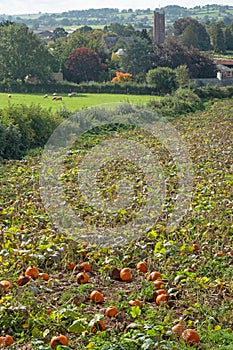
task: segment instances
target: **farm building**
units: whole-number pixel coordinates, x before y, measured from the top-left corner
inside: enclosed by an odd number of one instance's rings
[[[220,80],[227,78],[233,78],[233,59],[219,59],[215,60],[215,61],[217,69],[217,78]]]

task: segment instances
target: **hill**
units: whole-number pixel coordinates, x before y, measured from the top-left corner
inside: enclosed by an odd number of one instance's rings
[[[0,15],[0,21],[7,20],[23,23],[36,30],[44,28],[51,29],[58,27],[64,27],[68,29],[73,27],[86,26],[96,27],[100,28],[115,22],[122,24],[133,24],[137,29],[144,28],[150,28],[153,23],[153,10],[149,8],[144,10],[140,9],[134,11],[131,9],[120,10],[116,8],[103,8],[99,9],[77,10],[59,13],[50,13],[26,14],[18,16]],[[165,11],[166,17],[166,27],[169,28],[178,18],[189,16],[194,18],[202,22],[213,22],[221,20],[228,24],[233,20],[233,6],[214,5],[198,6],[191,8],[187,8],[174,5],[170,5],[159,9]]]

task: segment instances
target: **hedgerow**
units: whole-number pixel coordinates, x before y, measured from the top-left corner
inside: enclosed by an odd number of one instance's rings
[[[29,106],[23,105],[12,105],[0,110],[0,157],[4,159],[17,159],[26,154],[28,150],[35,148],[41,147],[44,145],[55,128],[57,126],[61,123],[63,119],[58,112],[54,113],[48,109],[44,109],[38,105],[33,105]]]

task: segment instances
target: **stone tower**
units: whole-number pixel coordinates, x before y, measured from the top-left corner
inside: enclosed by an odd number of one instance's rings
[[[153,36],[153,43],[156,45],[161,45],[164,43],[165,37],[165,13],[162,11],[155,10],[154,13],[154,17]]]

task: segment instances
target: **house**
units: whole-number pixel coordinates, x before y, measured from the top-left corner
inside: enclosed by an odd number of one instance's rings
[[[33,32],[47,43],[51,41],[53,37],[53,35],[54,35],[52,31],[46,30],[42,30],[44,31],[35,31]]]
[[[215,61],[217,69],[217,76],[218,80],[221,80],[227,78],[233,78],[233,59],[216,59]]]

